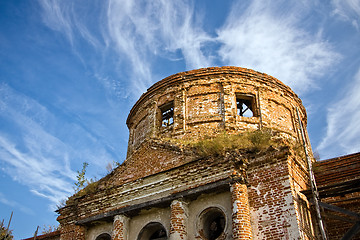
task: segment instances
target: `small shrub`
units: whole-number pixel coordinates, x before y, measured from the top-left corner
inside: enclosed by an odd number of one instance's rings
[[[97,190],[99,183],[98,181],[94,180],[91,179],[91,180],[88,184],[83,190],[84,190],[86,194],[93,193],[95,193]]]
[[[81,190],[86,186],[87,180],[85,176],[87,166],[90,165],[86,162],[84,162],[83,165],[83,167],[81,171],[77,171],[78,175],[77,176],[77,182],[74,183],[76,187],[75,190],[75,192],[79,192]]]
[[[59,230],[59,226],[49,225],[45,225],[42,227],[41,234],[46,234]]]
[[[83,162],[83,167],[81,171],[77,171],[78,175],[77,176],[77,182],[74,183],[76,187],[74,188],[75,192],[74,196],[76,197],[80,197],[88,194],[93,193],[97,191],[98,183],[98,181],[94,178],[87,179],[85,175],[86,173],[86,169],[89,164],[87,162]]]
[[[0,225],[0,239],[3,240],[9,240],[13,239],[12,230],[11,230],[6,227],[5,227],[3,222],[1,222]]]

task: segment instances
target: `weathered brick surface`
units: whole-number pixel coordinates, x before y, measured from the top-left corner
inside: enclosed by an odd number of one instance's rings
[[[62,225],[61,230],[60,240],[75,240],[73,239],[80,240],[85,240],[86,227],[85,229],[85,227],[72,224],[70,225],[63,226]]]
[[[142,147],[138,149],[110,176],[108,181],[103,181],[107,184],[110,184],[114,186],[119,185],[139,179],[148,176],[152,175],[156,173],[168,170],[194,160],[194,157],[191,152],[185,152],[180,148],[175,145],[170,145],[170,144],[155,140],[143,142]]]
[[[344,235],[355,223],[355,218],[351,217],[347,215],[336,212],[325,210],[325,214],[326,214],[324,218],[326,229],[329,239],[341,239]],[[342,208],[356,213],[360,215],[360,203],[359,205],[360,193],[348,195],[330,198],[322,199],[322,201]],[[360,240],[360,233],[358,233],[350,240]],[[347,221],[337,219],[332,217],[335,215],[341,217]],[[348,222],[352,220],[353,222]]]
[[[233,174],[234,163],[223,158],[219,158],[210,158],[195,160],[171,170],[172,171],[166,171],[115,187],[109,189],[105,189],[74,200],[72,204],[66,207],[61,210],[61,215],[67,216],[71,215],[71,219],[75,219],[79,220],[108,211],[114,210],[132,204],[136,204],[168,196],[174,193],[182,191],[229,178]],[[71,221],[69,216],[65,221]]]
[[[187,226],[186,228],[188,215],[187,210],[187,203],[181,200],[174,200],[171,204],[170,228],[170,240],[183,240],[188,239],[187,236]]]
[[[254,239],[300,239],[300,232],[299,225],[294,205],[295,199],[289,173],[288,157],[289,152],[283,152],[275,155],[267,155],[251,160],[248,171],[249,193],[249,198],[251,213],[251,219]]]
[[[132,109],[127,120],[127,124],[130,130],[128,150],[128,156],[146,139],[160,135],[174,138],[189,139],[198,138],[206,135],[210,136],[225,131],[235,133],[259,128],[260,122],[260,111],[263,126],[279,130],[295,137],[299,134],[294,127],[296,114],[294,107],[298,107],[304,123],[306,126],[306,113],[301,101],[291,89],[276,79],[268,75],[244,68],[234,67],[200,69],[176,74],[164,79],[150,87],[147,92],[143,94]],[[254,98],[256,108],[254,117],[242,117],[237,115],[236,108],[236,93],[245,94]],[[161,119],[159,107],[170,101],[174,101],[174,125],[164,131],[160,125],[159,116]],[[261,104],[261,111],[256,107]]]
[[[231,187],[233,209],[232,216],[233,239],[236,240],[252,239],[252,235],[250,217],[250,212],[248,198],[248,193],[246,184],[242,183],[234,182]]]
[[[129,218],[123,215],[118,215],[114,217],[113,228],[112,236],[112,240],[126,240],[128,239],[127,230],[128,226]]]

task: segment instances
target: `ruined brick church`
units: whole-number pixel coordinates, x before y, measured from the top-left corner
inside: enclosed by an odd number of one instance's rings
[[[140,98],[131,110],[126,123],[129,129],[128,151],[126,160],[108,175],[68,199],[65,207],[58,210],[60,230],[41,236],[36,239],[127,240],[144,240],[167,239],[175,240],[256,239],[320,239],[319,228],[311,199],[309,170],[304,153],[306,149],[316,167],[314,171],[320,180],[319,190],[322,200],[354,211],[354,223],[358,225],[360,218],[356,218],[359,207],[360,153],[318,163],[313,159],[309,140],[306,129],[307,119],[306,111],[299,97],[287,86],[275,78],[253,70],[237,67],[212,67],[179,73],[168,77],[154,84]],[[325,217],[329,239],[338,239],[353,227],[352,223]],[[303,126],[305,138],[301,139],[301,126]],[[333,175],[333,183],[325,180]],[[344,190],[341,194],[334,184]]]

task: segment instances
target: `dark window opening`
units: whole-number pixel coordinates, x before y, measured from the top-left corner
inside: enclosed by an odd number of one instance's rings
[[[159,229],[150,236],[149,240],[155,240],[166,239],[166,233],[164,229]]]
[[[155,222],[154,222],[147,224],[140,232],[139,237],[138,235],[138,240],[166,240],[167,238],[166,230],[165,229],[161,223]]]
[[[111,240],[111,236],[109,234],[105,233],[102,234],[95,238],[97,239],[94,240]]]
[[[238,94],[240,95],[236,95],[237,113],[239,116],[246,117],[251,117],[255,116],[254,111],[254,98],[251,96],[246,95],[242,95]]]
[[[160,107],[161,112],[162,120],[161,126],[163,127],[167,127],[172,125],[174,122],[174,106],[173,102],[170,102]]]
[[[210,240],[215,240],[221,236],[225,229],[226,220],[224,215],[222,211],[220,209],[216,208],[212,208],[205,210],[203,214],[201,216],[201,227],[200,231],[205,239]]]

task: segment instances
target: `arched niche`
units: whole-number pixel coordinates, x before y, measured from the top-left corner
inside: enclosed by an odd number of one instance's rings
[[[138,237],[137,240],[165,240],[167,239],[167,235],[165,227],[160,223],[158,222],[151,222],[146,225],[143,228],[140,232]]]

